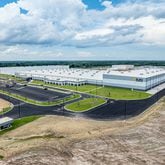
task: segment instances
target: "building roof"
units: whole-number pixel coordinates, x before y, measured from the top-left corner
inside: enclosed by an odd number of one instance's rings
[[[122,76],[134,77],[143,78],[147,78],[160,75],[163,74],[165,74],[165,69],[159,68],[136,68],[136,69],[125,71],[111,71],[108,73],[109,75]]]
[[[87,69],[50,69],[48,70],[34,70],[23,72],[19,72],[22,74],[26,74],[30,76],[33,75],[33,76],[44,77],[45,75],[45,78],[50,78],[50,76],[53,80],[54,79],[58,77],[64,79],[65,77],[65,80],[70,79],[74,80],[76,79],[80,81],[81,80],[86,80],[90,79],[95,80],[102,80],[103,75],[105,72],[105,70]]]
[[[22,75],[29,76],[34,76],[47,79],[57,80],[58,78],[62,81],[72,80],[72,81],[76,80],[74,81],[80,80],[78,81],[85,80],[91,80],[96,81],[103,80],[103,74],[113,75],[120,76],[136,77],[141,78],[145,78],[154,76],[158,75],[163,74],[165,73],[165,69],[163,68],[150,68],[138,67],[133,69],[125,71],[119,71],[113,70],[110,68],[102,70],[96,69],[46,69],[34,70],[19,72]]]
[[[2,117],[4,118],[0,118],[0,125],[2,125],[8,123],[10,123],[14,120],[12,118],[8,117]]]

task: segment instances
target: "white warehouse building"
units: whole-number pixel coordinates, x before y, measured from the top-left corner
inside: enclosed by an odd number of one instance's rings
[[[52,83],[60,85],[75,85],[94,84],[106,86],[110,86],[127,88],[143,90],[147,90],[165,82],[165,70],[164,68],[152,67],[140,67],[134,68],[132,65],[130,66],[125,65],[119,66],[116,65],[111,68],[103,69],[71,69],[67,67],[48,69],[33,70],[29,70],[21,72],[17,72],[16,75],[18,77],[27,78],[31,78],[35,80],[40,80],[44,81],[48,83]]]
[[[103,79],[104,85],[111,86],[129,88],[143,90],[147,90],[152,88],[156,86],[165,82],[165,70],[163,69],[149,69],[145,68],[147,69],[138,69],[126,71],[112,71],[108,74],[103,74]]]

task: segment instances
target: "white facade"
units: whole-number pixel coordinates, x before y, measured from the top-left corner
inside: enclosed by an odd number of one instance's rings
[[[77,85],[75,84],[82,85],[87,83],[90,84],[105,85],[109,86],[120,87],[137,89],[142,90],[146,90],[151,88],[164,82],[165,82],[165,69],[161,68],[145,68],[139,67],[141,68],[137,68],[125,70],[114,70],[111,68],[102,70],[96,69],[67,69],[63,68],[49,69],[31,70],[20,72],[17,73],[16,76],[25,78],[30,77],[33,79],[37,80],[41,80],[47,82],[62,85]]]
[[[108,74],[104,74],[103,77],[103,81],[104,85],[119,87],[129,88],[143,90],[147,90],[152,88],[160,84],[165,82],[165,71],[164,69],[156,68],[152,68],[154,69],[149,68],[141,69],[141,68],[139,69],[132,70],[126,71],[112,71]]]

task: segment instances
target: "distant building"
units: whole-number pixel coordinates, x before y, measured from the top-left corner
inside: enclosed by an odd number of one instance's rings
[[[12,122],[13,124],[13,119],[8,117],[3,117],[5,118],[0,118],[0,131],[7,128],[11,127]]]
[[[112,65],[112,68],[110,69],[115,70],[119,70],[117,71],[124,70],[122,71],[126,70],[130,70],[134,68],[134,65]]]

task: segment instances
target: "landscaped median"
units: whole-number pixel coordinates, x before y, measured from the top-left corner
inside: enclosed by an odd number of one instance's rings
[[[13,106],[13,105],[10,107],[4,108],[2,109],[4,110],[0,111],[0,115],[2,115],[12,110]]]
[[[105,100],[101,98],[87,98],[82,100],[66,105],[65,108],[67,110],[77,112],[81,112],[90,110],[103,104],[106,103],[106,100]]]
[[[5,100],[0,98],[0,115],[2,115],[7,112],[11,110],[12,110],[13,106],[13,104]]]
[[[39,106],[51,106],[58,105],[74,100],[79,98],[82,96],[79,94],[74,94],[67,97],[52,101],[45,101],[43,102],[35,100],[30,99],[26,97],[24,97],[20,95],[15,94],[2,90],[0,90],[0,93],[11,97],[27,103]]]

